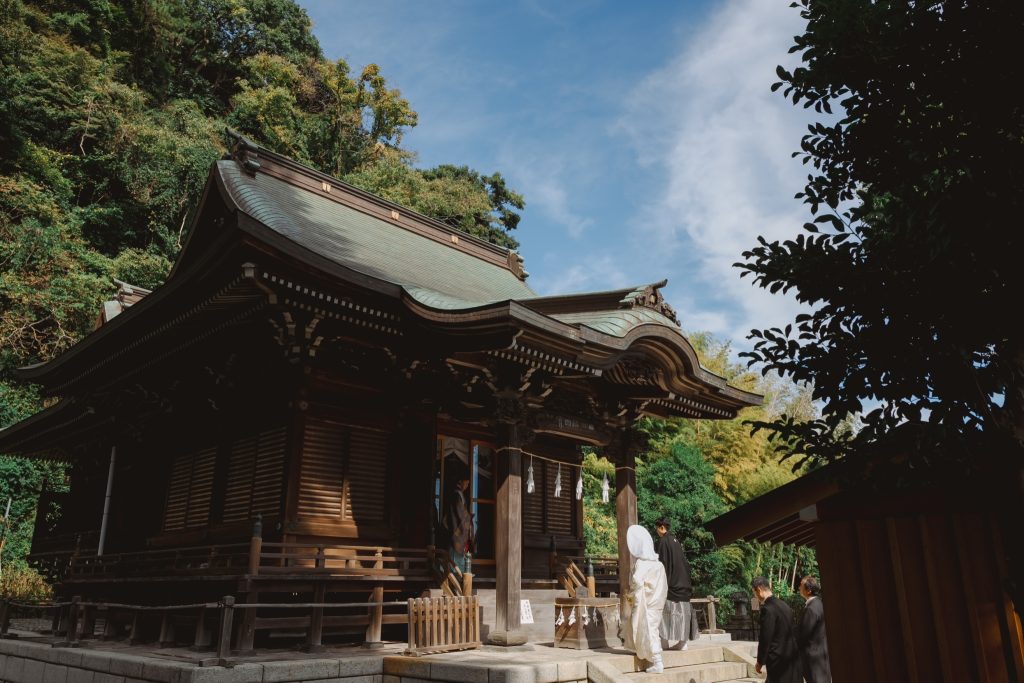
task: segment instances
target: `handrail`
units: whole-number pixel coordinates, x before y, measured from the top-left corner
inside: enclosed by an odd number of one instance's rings
[[[91,558],[106,559],[120,557],[149,556],[156,556],[162,554],[171,554],[186,553],[192,551],[201,551],[216,548],[220,549],[247,548],[249,544],[245,542],[235,542],[237,543],[201,545],[197,546],[175,547],[151,549],[118,553],[105,553],[101,555],[89,554],[91,555],[80,555],[75,559]]]
[[[66,640],[53,646],[76,647],[81,637],[91,636],[91,633],[79,633],[79,624],[93,622],[95,610],[120,610],[132,613],[159,612],[163,614],[160,632],[160,643],[169,641],[168,612],[197,610],[195,642],[196,647],[201,647],[206,636],[205,616],[207,610],[218,610],[218,629],[217,656],[220,666],[228,663],[231,651],[231,639],[233,628],[233,614],[235,609],[310,610],[308,617],[302,617],[308,627],[307,648],[314,650],[320,647],[325,609],[366,609],[366,613],[360,616],[329,617],[354,625],[365,625],[367,629],[367,641],[379,642],[380,626],[387,615],[392,619],[399,614],[383,615],[383,609],[387,607],[408,607],[408,601],[375,599],[364,602],[328,603],[324,602],[280,603],[236,603],[234,596],[229,595],[216,602],[194,603],[175,605],[139,605],[83,600],[76,595],[70,601],[26,602],[0,598],[0,637],[8,638],[12,606],[27,609],[54,610],[54,634],[61,632],[60,625],[65,625]],[[137,632],[138,620],[132,619],[130,639],[134,640]],[[254,628],[274,628],[256,620]],[[108,615],[107,628],[111,635],[115,632]],[[405,611],[401,613],[402,623],[407,623],[409,614]],[[375,589],[371,596],[383,595]]]

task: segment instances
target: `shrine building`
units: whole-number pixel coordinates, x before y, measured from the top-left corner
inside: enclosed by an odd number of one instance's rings
[[[609,505],[616,505],[620,562],[628,561],[624,529],[637,520],[632,426],[641,416],[728,419],[762,399],[703,369],[660,290],[665,282],[591,293],[539,297],[530,287],[519,255],[343,183],[238,137],[229,156],[213,165],[188,238],[165,284],[151,292],[122,283],[119,297],[105,306],[97,329],[56,359],[19,370],[19,379],[39,385],[50,407],[0,432],[0,452],[69,462],[69,490],[42,492],[31,559],[55,578],[59,597],[150,604],[212,600],[228,593],[250,601],[398,600],[440,587],[450,567],[440,539],[454,471],[469,473],[468,497],[476,528],[471,563],[476,591],[493,592],[494,611],[484,619],[484,637],[496,643],[521,643],[520,602],[524,590],[557,588],[558,559],[584,557],[583,504],[576,494],[584,447],[592,447],[616,464]],[[310,621],[251,609],[239,625],[237,646],[249,650],[275,630],[303,630]],[[324,628],[342,633],[353,621],[327,615]],[[376,627],[405,623],[385,610]]]

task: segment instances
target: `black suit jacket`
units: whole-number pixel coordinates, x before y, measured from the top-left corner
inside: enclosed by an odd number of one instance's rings
[[[690,575],[690,568],[681,544],[669,531],[658,541],[658,551],[659,559],[665,567],[668,584],[668,590],[667,599],[674,602],[688,602],[692,596],[692,585]]]
[[[804,679],[809,683],[830,683],[831,679],[830,668],[822,602],[820,598],[813,598],[805,606],[797,634]]]
[[[801,683],[800,666],[792,612],[788,605],[775,597],[770,597],[761,605],[760,635],[756,660],[767,667],[767,683]]]

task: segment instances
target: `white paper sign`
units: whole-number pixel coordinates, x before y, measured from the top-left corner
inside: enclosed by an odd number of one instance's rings
[[[533,624],[534,622],[530,600],[526,599],[521,599],[520,622],[522,624]]]

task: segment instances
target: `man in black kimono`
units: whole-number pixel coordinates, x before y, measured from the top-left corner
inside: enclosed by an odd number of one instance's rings
[[[668,585],[668,591],[662,618],[661,631],[664,649],[686,649],[690,640],[697,640],[699,634],[695,613],[690,602],[692,595],[692,585],[690,575],[690,568],[680,541],[674,537],[670,530],[670,522],[665,516],[656,522],[656,529],[659,539],[657,543],[658,557],[665,568]]]
[[[831,678],[822,602],[819,596],[820,588],[816,578],[807,575],[800,583],[800,594],[805,598],[806,602],[797,633],[803,674],[806,683],[831,683]]]
[[[450,538],[449,552],[452,562],[462,572],[466,571],[467,553],[472,549],[473,535],[473,521],[469,505],[469,495],[470,475],[469,468],[460,461],[453,458],[451,465],[447,465],[447,474],[455,486],[446,494],[444,524]]]
[[[752,588],[755,595],[761,603],[760,632],[755,670],[760,673],[767,667],[767,683],[801,683],[800,665],[792,612],[788,605],[773,596],[769,582],[763,577],[757,577],[752,582]]]

